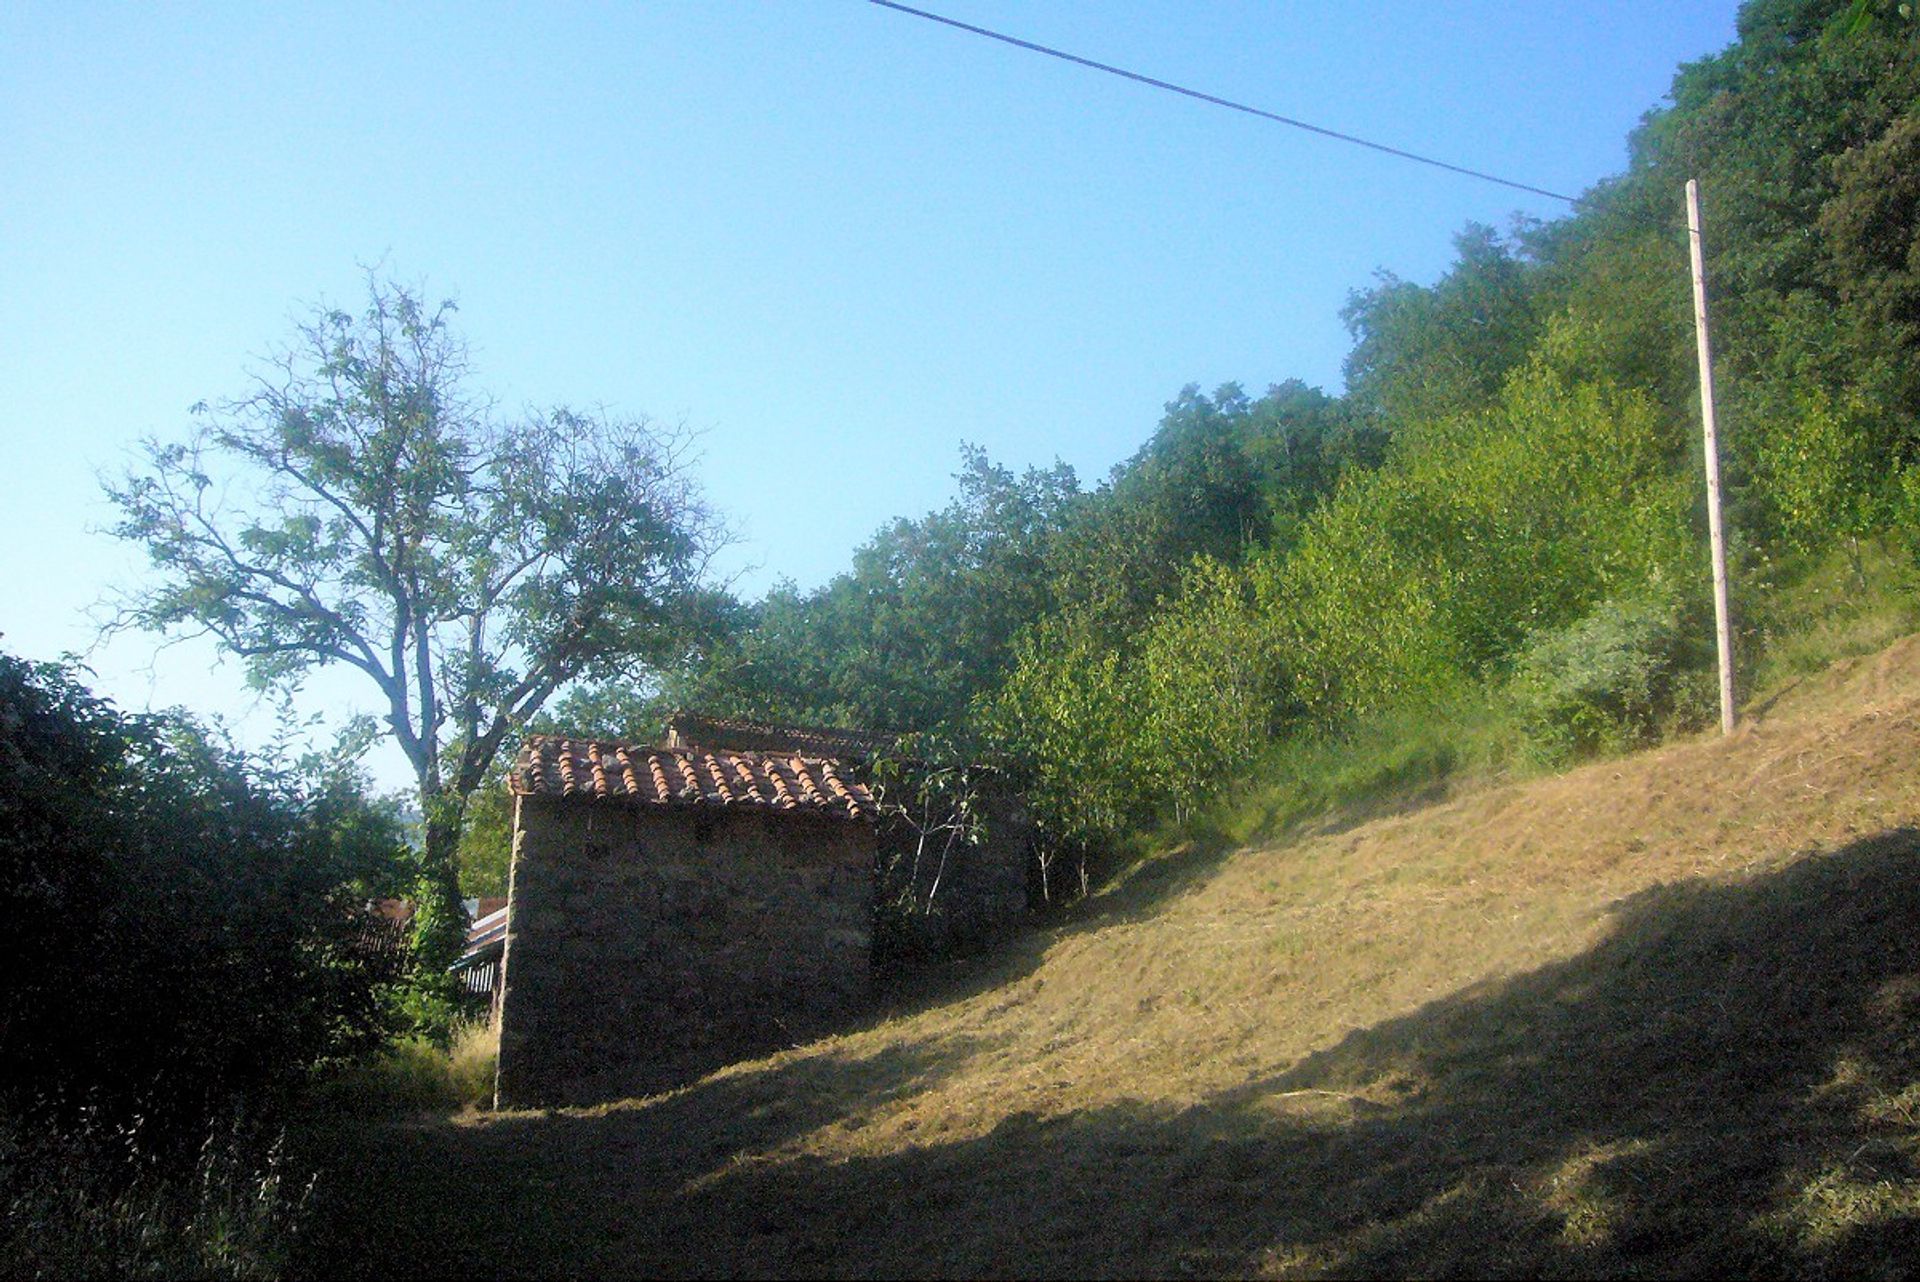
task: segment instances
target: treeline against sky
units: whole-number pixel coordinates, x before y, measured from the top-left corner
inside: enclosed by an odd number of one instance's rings
[[[1784,567],[1859,563],[1863,546],[1903,546],[1920,522],[1920,30],[1897,10],[1819,0],[1754,0],[1741,11],[1736,44],[1677,72],[1670,99],[1631,135],[1630,164],[1563,220],[1460,231],[1453,266],[1431,286],[1382,275],[1353,293],[1343,316],[1354,338],[1342,396],[1289,381],[1254,396],[1235,386],[1181,391],[1141,450],[1092,488],[1063,465],[1017,473],[963,446],[957,498],[940,511],[891,523],[854,554],[852,568],[810,593],[785,586],[734,608],[726,633],[659,689],[582,689],[550,719],[575,731],[650,734],[664,705],[803,722],[961,733],[1024,763],[1037,807],[1056,838],[1093,844],[1201,806],[1277,745],[1388,710],[1438,705],[1466,691],[1502,691],[1543,756],[1559,760],[1644,740],[1710,710],[1712,646],[1683,184],[1696,177],[1704,190],[1744,653],[1750,657]]]

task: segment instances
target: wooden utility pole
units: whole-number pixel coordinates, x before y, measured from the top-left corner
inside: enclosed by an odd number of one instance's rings
[[[1688,179],[1686,195],[1700,387],[1703,420],[1705,464],[1717,638],[1722,734],[1731,734],[1736,723],[1728,579],[1724,532],[1713,374],[1708,322],[1698,182]]]

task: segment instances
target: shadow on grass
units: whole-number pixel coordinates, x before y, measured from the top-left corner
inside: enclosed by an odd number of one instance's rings
[[[967,1046],[898,1044],[855,1062],[817,1055],[707,1080],[680,1094],[624,1108],[385,1135],[363,1160],[364,1179],[335,1186],[310,1258],[319,1272],[392,1272],[400,1240],[427,1272],[691,1275],[1213,1275],[1265,1270],[1374,1274],[1907,1274],[1920,1249],[1920,837],[1901,829],[1740,882],[1693,881],[1654,888],[1615,905],[1616,930],[1589,952],[1504,982],[1467,989],[1194,1107],[1121,1104],[1050,1118],[1014,1111],[971,1139],[834,1145],[841,1157],[768,1156],[768,1150],[829,1124],[855,1128],[870,1107],[936,1085],[968,1057]]]
[[[723,1230],[687,1224],[697,1238],[681,1239],[667,1230],[687,1189],[752,1169],[741,1161],[831,1124],[857,1125],[861,1113],[904,1095],[932,1089],[966,1062],[969,1047],[947,1041],[923,1046],[890,1046],[872,1057],[818,1055],[715,1075],[681,1091],[589,1109],[555,1109],[470,1117],[464,1123],[433,1116],[356,1130],[336,1127],[302,1136],[303,1163],[322,1170],[302,1251],[302,1276],[549,1276],[559,1274],[711,1273],[728,1267],[693,1246],[696,1239],[710,1249],[757,1243],[779,1208],[771,1206],[730,1221]]]

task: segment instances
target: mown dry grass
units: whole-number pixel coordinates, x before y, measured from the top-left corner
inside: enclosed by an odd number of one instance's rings
[[[413,1271],[472,1274],[837,1275],[1908,1274],[1920,1254],[1920,638],[1806,681],[1728,742],[1709,737],[1266,850],[1172,856],[999,958],[931,976],[868,1027],[716,1073],[675,1093],[590,1109],[485,1115],[385,1127],[361,1136],[319,1194],[326,1224],[309,1263],[315,1273]]]

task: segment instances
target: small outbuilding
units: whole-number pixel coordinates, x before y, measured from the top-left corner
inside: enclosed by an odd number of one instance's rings
[[[501,1029],[497,1098],[502,1107],[577,1101],[668,1089],[732,1060],[779,1049],[839,1024],[871,1005],[876,905],[903,865],[900,843],[918,836],[897,824],[865,764],[884,737],[682,716],[659,746],[532,735],[516,759],[508,784],[515,798],[512,873],[497,997]],[[1030,830],[1017,806],[1002,798],[976,842],[942,871],[938,919],[974,941],[1013,924],[1025,913]]]

